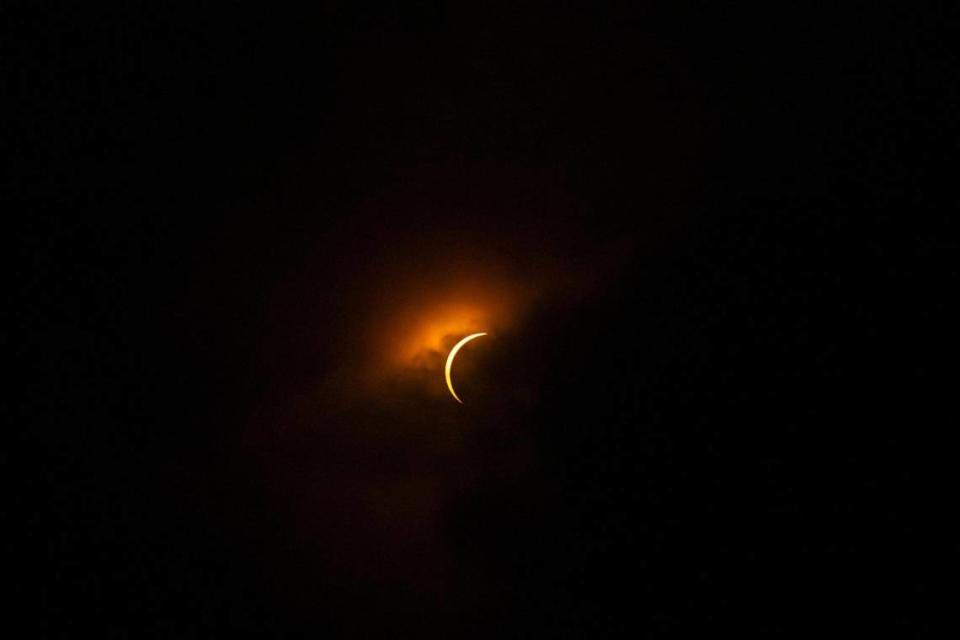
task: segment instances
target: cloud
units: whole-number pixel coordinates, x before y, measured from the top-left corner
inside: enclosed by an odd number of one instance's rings
[[[555,313],[590,296],[629,250],[630,238],[610,241],[592,236],[584,214],[565,195],[560,181],[548,173],[480,166],[468,171],[429,167],[407,172],[357,205],[349,217],[323,231],[311,256],[277,287],[258,368],[267,390],[252,409],[247,444],[279,509],[288,514],[292,535],[323,571],[363,585],[413,584],[429,592],[446,590],[459,568],[449,544],[445,517],[451,505],[486,484],[519,481],[536,473],[536,449],[526,418],[536,406],[543,362],[556,326]],[[458,357],[456,385],[466,404],[460,406],[447,394],[442,367],[450,347],[464,335],[478,330],[491,334]]]

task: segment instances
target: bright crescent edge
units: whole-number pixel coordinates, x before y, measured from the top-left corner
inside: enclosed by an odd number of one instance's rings
[[[486,335],[488,334],[484,332],[469,335],[460,340],[451,350],[446,361],[445,370],[445,377],[448,388],[457,402],[463,404],[462,400],[455,393],[451,378],[451,370],[453,361],[458,351],[468,342],[478,337]]]

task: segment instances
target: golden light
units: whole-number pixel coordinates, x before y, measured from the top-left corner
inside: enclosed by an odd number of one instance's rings
[[[462,400],[458,397],[454,389],[451,378],[451,370],[454,359],[460,349],[469,342],[479,337],[487,335],[485,332],[479,332],[467,336],[460,340],[451,350],[447,358],[445,368],[445,376],[447,385],[450,392],[457,401],[462,404]]]

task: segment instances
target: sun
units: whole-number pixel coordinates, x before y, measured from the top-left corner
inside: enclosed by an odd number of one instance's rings
[[[463,403],[461,399],[457,396],[452,383],[451,374],[452,365],[455,357],[460,349],[469,342],[479,337],[487,335],[487,332],[479,332],[467,336],[461,339],[451,350],[446,360],[445,371],[446,384],[451,394],[458,403]]]

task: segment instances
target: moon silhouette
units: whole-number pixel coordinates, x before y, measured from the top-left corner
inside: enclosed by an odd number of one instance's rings
[[[451,350],[446,361],[445,370],[445,376],[447,385],[450,392],[454,398],[458,402],[462,404],[462,400],[458,397],[454,389],[451,378],[451,370],[454,358],[460,349],[467,343],[476,338],[487,335],[485,332],[480,332],[469,335],[460,340]]]

